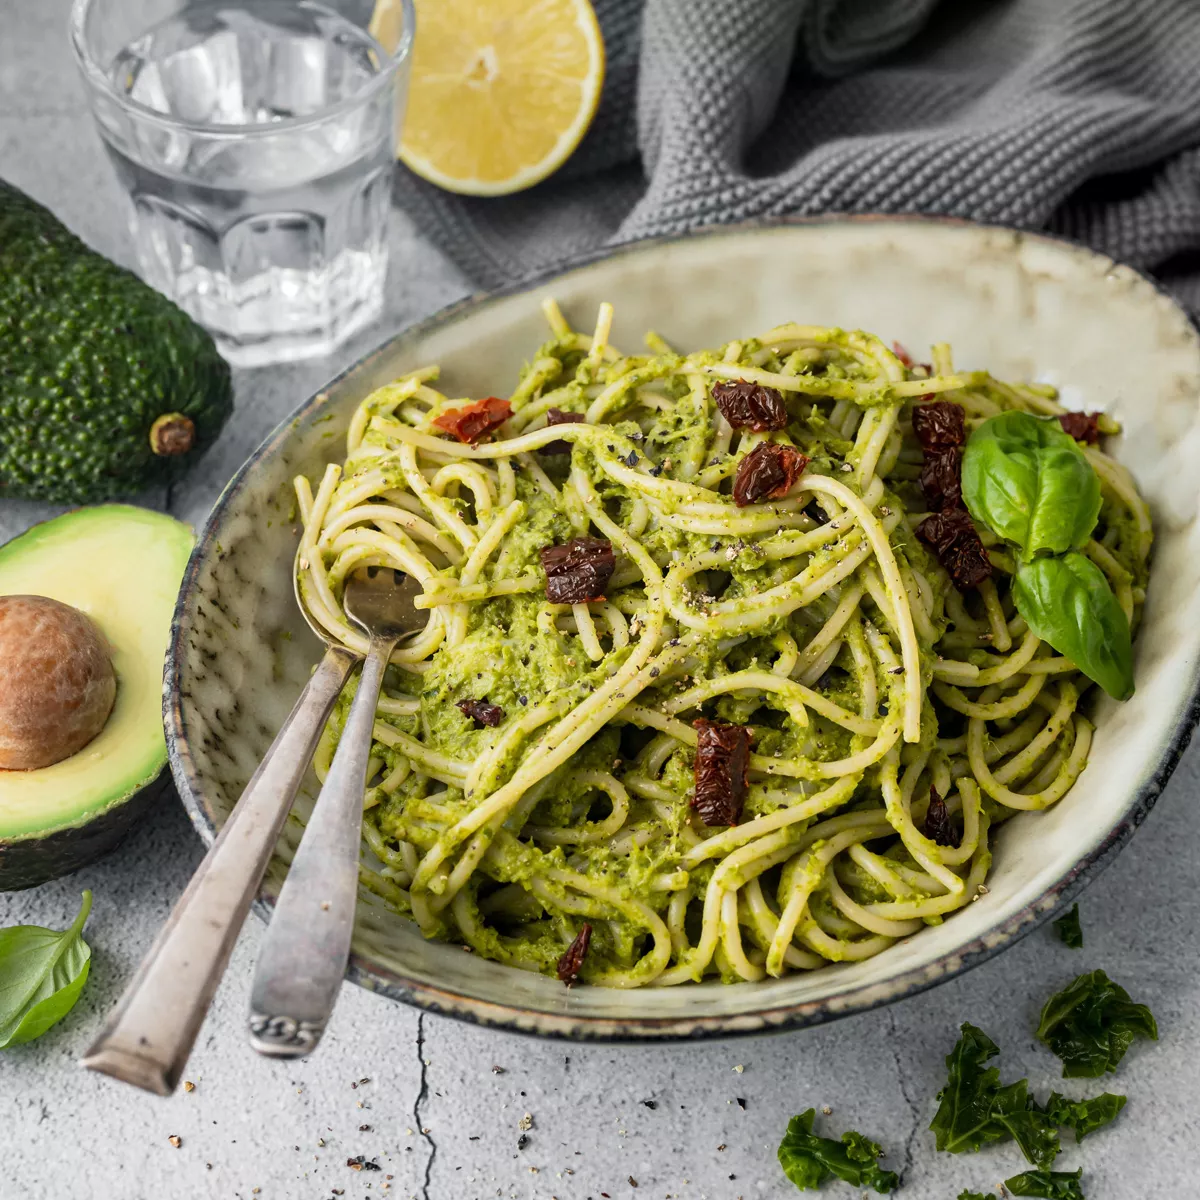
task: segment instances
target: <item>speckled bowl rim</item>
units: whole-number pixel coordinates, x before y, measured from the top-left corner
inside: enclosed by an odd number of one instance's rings
[[[811,1027],[912,997],[977,967],[1029,934],[1072,902],[1113,859],[1149,814],[1186,749],[1200,717],[1200,676],[1196,678],[1155,768],[1131,799],[1126,814],[1101,842],[1031,903],[978,937],[923,966],[902,973],[882,983],[866,984],[817,1000],[719,1016],[641,1017],[613,1018],[554,1012],[486,1001],[400,975],[358,953],[352,953],[346,977],[366,989],[426,1011],[491,1028],[556,1039],[627,1043],[724,1038]],[[607,259],[636,255],[651,247],[772,228],[879,223],[967,227],[1019,235],[1023,239],[1080,252],[1135,273],[1176,309],[1199,335],[1200,326],[1154,278],[1074,240],[1005,225],[940,215],[867,213],[782,217],[731,225],[710,225],[678,236],[642,239],[580,255],[503,289],[474,293],[393,334],[339,373],[288,416],[261,442],[221,493],[207,519],[188,563],[173,619],[164,679],[164,721],[170,765],[180,798],[200,836],[211,846],[219,829],[201,789],[179,696],[192,599],[204,561],[213,552],[226,514],[263,457],[289,440],[294,423],[329,403],[329,393],[349,376],[386,352],[398,341],[414,342],[492,301],[534,291],[562,276]],[[269,921],[274,899],[261,891],[253,906],[261,918]]]

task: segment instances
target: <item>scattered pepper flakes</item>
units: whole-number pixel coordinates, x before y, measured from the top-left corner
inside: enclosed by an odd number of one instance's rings
[[[657,1103],[654,1099],[641,1100],[641,1104],[649,1109],[653,1110],[657,1108]]]
[[[517,1147],[518,1151],[524,1150],[530,1140],[526,1133],[521,1133],[517,1140]]]
[[[363,1124],[359,1126],[359,1132],[367,1132],[371,1131],[372,1127],[368,1124]]]
[[[195,1084],[191,1081],[184,1081],[183,1086],[185,1092],[189,1093],[195,1090]]]
[[[723,1151],[727,1148],[726,1143],[721,1143],[716,1148],[718,1152]]]
[[[584,922],[579,932],[559,959],[556,968],[558,978],[569,988],[574,984],[578,977],[589,947],[592,928],[590,923]]]
[[[180,1148],[182,1143],[181,1137],[177,1135],[170,1135],[167,1140],[173,1148]]]
[[[491,1068],[492,1073],[497,1075],[501,1075],[505,1073],[505,1069],[504,1067],[494,1064]]]
[[[735,1097],[735,1101],[741,1110],[745,1112],[746,1106],[746,1102],[745,1098],[741,1097]]]
[[[636,1188],[639,1186],[637,1181],[632,1175],[628,1176],[628,1181],[631,1187]]]

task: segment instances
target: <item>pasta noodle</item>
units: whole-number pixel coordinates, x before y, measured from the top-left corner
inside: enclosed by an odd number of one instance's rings
[[[364,883],[431,936],[459,942],[500,963],[549,974],[586,921],[592,936],[581,977],[602,986],[670,985],[712,977],[744,982],[868,957],[972,902],[989,873],[991,830],[1016,811],[1041,809],[1061,799],[1085,767],[1093,726],[1079,705],[1090,682],[1028,629],[1011,601],[1012,558],[985,533],[995,574],[978,589],[961,594],[913,531],[925,514],[911,408],[930,397],[961,404],[968,428],[1002,409],[1063,412],[1047,390],[955,370],[948,347],[935,347],[932,367],[913,367],[871,334],[791,324],[715,349],[684,355],[650,333],[647,354],[624,354],[611,341],[613,309],[602,305],[593,335],[574,331],[550,301],[551,337],[525,369],[493,440],[458,442],[434,422],[467,403],[437,391],[438,369],[422,369],[369,395],[350,422],[345,467],[330,466],[321,481],[296,480],[303,527],[298,580],[303,604],[328,635],[361,652],[367,641],[341,609],[341,585],[353,568],[376,563],[413,574],[423,585],[424,630],[396,650],[379,707],[364,818]],[[1086,549],[1136,623],[1147,576],[1150,518],[1126,471],[1096,447],[1086,450],[1103,487],[1100,523]],[[698,717],[751,728],[753,739],[744,809],[736,825],[707,826],[690,806]],[[584,535],[610,542],[617,565],[600,601],[551,604],[539,551]],[[784,495],[736,506],[730,488],[744,458],[768,440],[796,449],[809,461]],[[777,390],[788,410],[787,426],[768,434],[731,426],[714,402],[713,386],[739,380]],[[318,753],[318,775],[326,772],[349,701],[343,696]],[[469,719],[458,704],[486,700],[504,715],[495,728]],[[930,806],[936,794],[958,840],[931,836]]]

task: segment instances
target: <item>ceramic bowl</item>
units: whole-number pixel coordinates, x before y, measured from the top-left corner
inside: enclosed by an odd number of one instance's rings
[[[926,928],[872,959],[763,982],[624,991],[560,985],[421,938],[415,926],[363,892],[349,975],[356,982],[390,997],[462,1019],[536,1034],[595,1039],[664,1039],[754,1032],[813,1024],[894,1000],[948,979],[1016,941],[1075,895],[1125,841],[1155,802],[1197,719],[1197,661],[1200,654],[1200,339],[1184,313],[1145,277],[1079,246],[1000,228],[931,219],[846,218],[725,229],[627,246],[503,295],[471,298],[394,337],[321,390],[268,438],[229,485],[212,512],[189,565],[174,621],[166,682],[165,716],[174,780],[200,834],[211,842],[316,662],[320,649],[293,607],[290,574],[297,537],[290,480],[300,470],[316,478],[327,461],[342,460],[347,419],[363,396],[395,376],[431,362],[442,364],[442,387],[454,395],[506,394],[546,332],[538,302],[552,294],[578,327],[589,328],[599,301],[615,303],[614,343],[637,348],[649,328],[683,349],[710,346],[790,320],[869,329],[914,349],[947,339],[959,366],[1058,385],[1070,407],[1111,411],[1125,429],[1110,449],[1132,469],[1155,514],[1154,569],[1136,650],[1137,694],[1125,704],[1102,701],[1090,764],[1072,791],[1050,811],[1018,815],[998,831],[989,893],[939,926]],[[272,906],[300,830],[292,820],[262,888],[260,912]],[[296,811],[311,805],[311,777]]]

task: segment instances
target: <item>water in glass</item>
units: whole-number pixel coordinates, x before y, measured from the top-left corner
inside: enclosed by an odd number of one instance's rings
[[[125,46],[112,61],[109,78],[117,92],[141,106],[141,116],[122,123],[118,137],[101,125],[109,151],[132,204],[132,224],[143,274],[213,332],[227,357],[243,366],[323,354],[374,317],[382,305],[397,88],[371,85],[390,60],[368,33],[329,8],[303,0],[208,0],[182,8]]]

